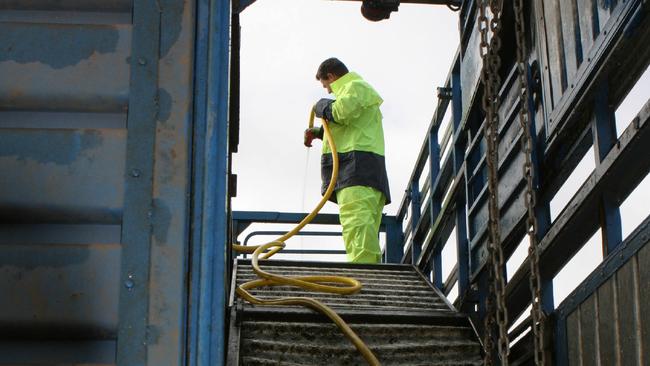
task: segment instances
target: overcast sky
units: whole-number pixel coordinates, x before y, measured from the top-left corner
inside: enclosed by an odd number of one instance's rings
[[[385,208],[386,213],[395,214],[435,107],[437,86],[443,85],[458,45],[457,15],[443,6],[402,4],[387,22],[372,23],[360,16],[360,3],[313,0],[259,0],[244,11],[241,17],[242,31],[241,64],[241,128],[239,152],[234,158],[235,171],[238,175],[238,197],[234,202],[234,209],[242,210],[303,211],[317,203],[320,197],[320,140],[310,149],[303,147],[303,132],[306,127],[311,106],[327,94],[315,77],[317,67],[324,59],[334,56],[340,59],[375,87],[384,100],[382,108],[386,147],[386,156],[393,203]],[[328,203],[323,211],[339,212],[334,204]]]
[[[365,20],[360,14],[358,2],[311,0],[258,0],[241,14],[242,35],[241,56],[241,125],[239,152],[233,156],[233,170],[238,176],[238,191],[233,203],[234,210],[309,212],[320,199],[320,141],[316,141],[312,149],[305,148],[302,142],[311,106],[319,99],[328,96],[314,76],[320,61],[332,56],[337,57],[375,87],[384,100],[382,108],[386,147],[386,160],[393,201],[383,212],[392,215],[396,213],[436,104],[436,88],[444,84],[459,43],[457,15],[444,6],[401,4],[398,12],[391,15],[391,19],[376,23]],[[650,181],[647,177],[641,188],[622,205],[624,237],[648,215],[648,207],[642,202],[650,202]],[[646,74],[617,113],[619,134],[636,114],[650,95],[650,73]],[[552,202],[552,210],[555,217],[595,167],[592,151]],[[585,259],[566,267],[566,278],[575,281],[585,277],[599,261],[600,236],[597,232],[580,256]],[[525,255],[525,246],[523,252],[514,255],[509,271],[513,272]],[[328,202],[321,212],[338,213],[336,205]],[[563,298],[574,287],[570,285],[555,291]],[[442,261],[446,272],[454,265],[450,261]]]

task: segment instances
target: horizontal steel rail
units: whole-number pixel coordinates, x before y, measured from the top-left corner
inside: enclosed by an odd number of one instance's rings
[[[303,220],[307,215],[307,213],[272,212],[267,211],[233,211],[231,220],[233,236],[236,240],[251,224],[297,224]],[[383,215],[380,225],[379,231],[385,233],[386,237],[386,246],[384,249],[383,258],[385,262],[394,263],[398,262],[401,257],[402,231],[401,226],[394,216]],[[311,222],[311,224],[340,225],[338,214],[317,214]],[[290,254],[341,254],[345,251],[284,249],[281,253]],[[319,236],[329,236],[331,235],[340,236],[342,232],[312,231],[301,231],[296,235]],[[244,241],[244,245],[246,245],[251,236],[258,235],[283,235],[287,231],[255,231],[247,235]]]

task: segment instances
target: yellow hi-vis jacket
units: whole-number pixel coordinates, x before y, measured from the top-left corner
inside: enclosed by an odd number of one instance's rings
[[[390,196],[384,156],[384,137],[382,125],[382,115],[379,108],[383,101],[377,92],[355,72],[349,72],[335,81],[330,86],[336,99],[332,106],[333,122],[329,124],[331,134],[336,145],[339,157],[339,172],[336,190],[352,186],[366,186],[374,188],[383,193],[386,199],[386,204],[390,203]],[[325,192],[331,176],[332,166],[331,151],[325,136],[323,143],[321,162],[322,192]],[[332,195],[331,200],[336,201],[336,195]]]

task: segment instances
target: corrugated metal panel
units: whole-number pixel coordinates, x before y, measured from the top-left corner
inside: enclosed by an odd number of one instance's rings
[[[187,273],[191,131],[192,126],[195,16],[194,3],[180,0],[90,0],[12,0],[0,2],[0,33],[4,42],[0,52],[0,210],[0,292],[12,295],[0,297],[0,364],[115,364],[118,359],[127,364],[177,365],[183,363],[185,348]]]
[[[311,297],[322,301],[337,311],[369,346],[384,365],[478,365],[482,363],[480,345],[467,319],[458,314],[433,286],[410,265],[382,265],[370,266],[343,264],[299,262],[265,261],[261,264],[265,271],[286,276],[333,275],[352,277],[360,281],[364,286],[359,293],[349,296],[313,293],[287,286],[267,287],[253,291],[256,296],[271,298],[282,296]],[[297,307],[267,307],[253,306],[236,297],[233,303],[236,313],[231,321],[237,324],[238,329],[231,330],[232,337],[229,358],[230,364],[253,365],[359,365],[365,363],[354,347],[335,326],[310,310]],[[237,285],[256,278],[248,261],[241,261],[237,262],[236,277]]]
[[[0,76],[4,80],[0,85],[0,108],[13,110],[96,112],[126,112],[129,93],[129,57],[131,48],[132,26],[123,24],[116,25],[28,23],[4,22],[0,25],[0,32],[8,45],[0,50]],[[47,121],[43,121],[43,127],[47,127]]]
[[[607,280],[601,284],[595,292],[585,298],[566,318],[568,365],[647,365],[647,354],[650,344],[648,295],[650,291],[649,277],[650,273],[650,246],[645,244],[641,250]]]
[[[620,338],[617,329],[616,322],[612,321],[617,316],[613,316],[616,312],[616,300],[613,287],[611,282],[606,282],[598,289],[597,298],[597,303],[598,343],[598,351],[601,364],[606,365],[615,365],[617,360],[617,353],[620,346]]]
[[[117,334],[118,313],[117,309],[119,290],[118,283],[115,279],[119,273],[120,255],[120,244],[24,244],[2,245],[2,255],[0,261],[0,274],[5,280],[0,281],[0,292],[14,296],[5,296],[1,303],[0,322],[4,334],[11,334],[13,338],[40,339],[114,339]]]
[[[582,353],[582,360],[585,365],[595,365],[598,353],[598,336],[596,330],[596,323],[595,319],[597,319],[595,305],[595,297],[592,297],[580,305],[581,320],[580,318]]]
[[[644,365],[639,361],[640,354],[639,343],[640,339],[637,330],[641,321],[638,311],[638,299],[636,292],[638,285],[636,258],[630,261],[618,271],[615,277],[615,285],[617,293],[617,305],[618,309],[616,322],[620,332],[621,340],[620,357],[622,365]]]
[[[95,130],[91,129],[10,129],[1,129],[0,138],[0,165],[5,172],[0,179],[0,216],[4,222],[39,223],[88,223],[119,224],[121,221],[124,191],[123,186],[126,130],[122,129]]]
[[[2,364],[94,363],[111,364],[115,362],[118,317],[119,281],[122,246],[120,237],[124,199],[124,183],[127,133],[126,116],[129,93],[129,57],[131,46],[131,24],[95,24],[107,6],[76,1],[51,2],[37,1],[10,2],[0,4],[0,31],[5,45],[0,52],[0,164],[3,174],[0,180],[0,217],[3,223],[0,250],[0,291],[13,294],[0,299],[0,327],[3,331],[0,358]],[[131,4],[114,7],[130,17]],[[86,12],[85,22],[67,12]]]

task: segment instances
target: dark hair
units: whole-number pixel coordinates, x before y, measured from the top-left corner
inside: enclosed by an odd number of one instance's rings
[[[320,64],[316,76],[316,80],[326,79],[328,74],[330,73],[338,77],[340,77],[348,73],[348,69],[339,59],[335,58],[328,58]]]

